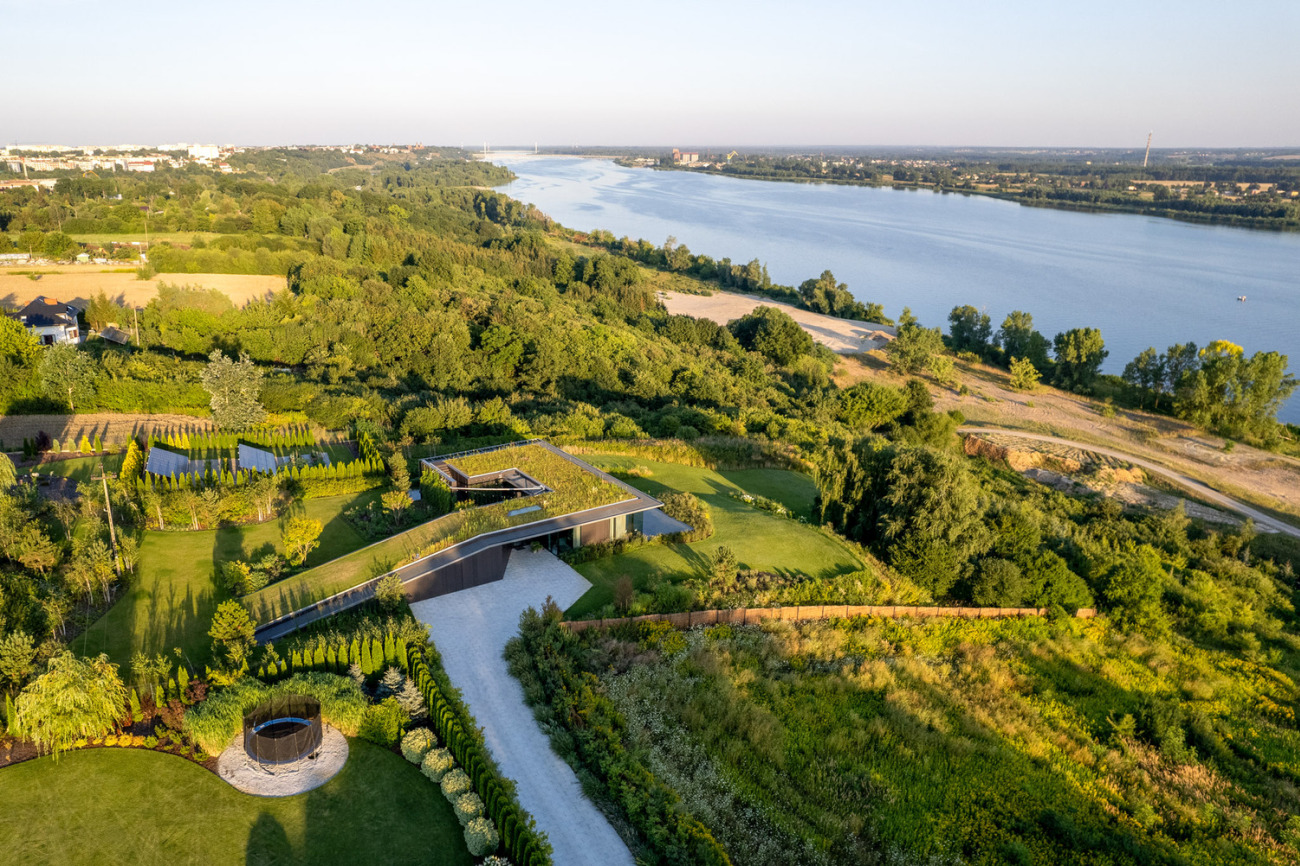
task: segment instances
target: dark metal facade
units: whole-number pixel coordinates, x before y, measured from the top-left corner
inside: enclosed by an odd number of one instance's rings
[[[437,569],[414,577],[403,584],[403,591],[408,601],[415,602],[503,579],[511,552],[511,546],[505,545],[490,548]]]

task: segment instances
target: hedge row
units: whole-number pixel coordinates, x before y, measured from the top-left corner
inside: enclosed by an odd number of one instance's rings
[[[549,866],[552,862],[550,845],[536,829],[532,818],[517,804],[511,783],[500,775],[486,754],[477,731],[462,721],[460,714],[443,693],[420,650],[412,645],[408,650],[407,667],[409,675],[416,683],[425,698],[430,718],[439,737],[472,781],[473,788],[485,805],[485,814],[497,828],[504,848],[512,863],[522,866]]]
[[[351,664],[358,664],[366,677],[380,674],[390,666],[402,667],[407,665],[405,646],[390,634],[382,640],[375,638],[364,640],[354,637],[347,643],[332,643],[319,642],[312,648],[303,650],[295,649],[285,658],[269,666],[263,665],[257,669],[257,678],[266,681],[274,681],[297,673],[311,671],[327,671],[346,675]]]
[[[147,473],[137,480],[137,490],[141,492],[146,489],[170,490],[196,488],[207,486],[242,486],[262,474],[256,471],[240,470],[233,474],[223,467],[215,471],[209,466],[204,472],[186,473],[164,476]],[[324,482],[376,477],[383,480],[386,470],[381,460],[356,460],[345,463],[317,464],[306,466],[287,466],[279,470],[278,475],[306,485],[312,482]]]
[[[316,440],[307,425],[292,425],[288,427],[274,429],[264,428],[244,431],[237,433],[202,430],[198,431],[169,431],[161,435],[150,433],[147,440],[150,448],[157,442],[173,448],[188,450],[234,450],[242,442],[266,448],[310,447],[316,445]]]
[[[87,455],[105,452],[101,435],[96,434],[92,440],[83,434],[78,443],[74,443],[72,439],[66,440],[61,444],[57,439],[43,441],[39,437],[34,440],[24,437],[22,451],[25,458],[35,457],[39,453],[47,452],[70,453],[76,451]]]

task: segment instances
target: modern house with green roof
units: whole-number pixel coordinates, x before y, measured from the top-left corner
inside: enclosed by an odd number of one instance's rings
[[[618,539],[634,531],[644,531],[647,515],[663,507],[660,501],[544,441],[534,440],[422,460],[422,465],[439,475],[458,499],[458,509],[408,531],[276,583],[243,599],[254,618],[262,623],[256,633],[260,642],[271,641],[315,620],[349,608],[372,598],[379,581],[388,574],[398,574],[408,601],[419,601],[502,579],[512,551],[538,544],[558,554],[588,544]],[[376,563],[390,564],[383,574],[375,575]]]

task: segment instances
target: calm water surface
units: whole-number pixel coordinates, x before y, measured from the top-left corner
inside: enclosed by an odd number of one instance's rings
[[[952,306],[969,303],[991,315],[995,329],[1011,309],[1032,312],[1037,328],[1048,337],[1073,326],[1099,327],[1110,353],[1104,369],[1116,373],[1145,347],[1226,339],[1253,350],[1277,350],[1290,356],[1292,372],[1300,371],[1300,235],[1203,226],[1135,215],[1078,213],[1027,207],[990,198],[863,187],[768,182],[620,167],[607,160],[499,154],[493,160],[511,168],[519,178],[503,190],[576,230],[603,229],[660,244],[671,234],[693,251],[742,263],[757,258],[766,263],[773,281],[793,286],[829,268],[860,300],[881,302],[892,317],[908,305],[924,324],[944,326]],[[1292,398],[1279,417],[1300,423],[1300,398]]]

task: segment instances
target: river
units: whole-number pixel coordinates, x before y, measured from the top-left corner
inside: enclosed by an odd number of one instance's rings
[[[1300,369],[1300,235],[1201,225],[1138,215],[1085,213],[1026,207],[988,197],[883,188],[759,181],[683,172],[625,168],[603,159],[494,154],[493,161],[508,167],[519,177],[502,190],[576,230],[602,229],[661,245],[670,234],[693,251],[741,263],[761,259],[775,282],[793,286],[828,269],[861,300],[880,302],[895,319],[905,304],[925,325],[944,327],[953,305],[970,304],[990,314],[995,330],[1009,310],[1032,312],[1037,329],[1048,337],[1074,326],[1099,327],[1110,354],[1103,369],[1116,374],[1145,347],[1226,339],[1250,351],[1275,350],[1290,356],[1292,373]],[[1300,399],[1297,395],[1279,413],[1280,419],[1300,424]]]

